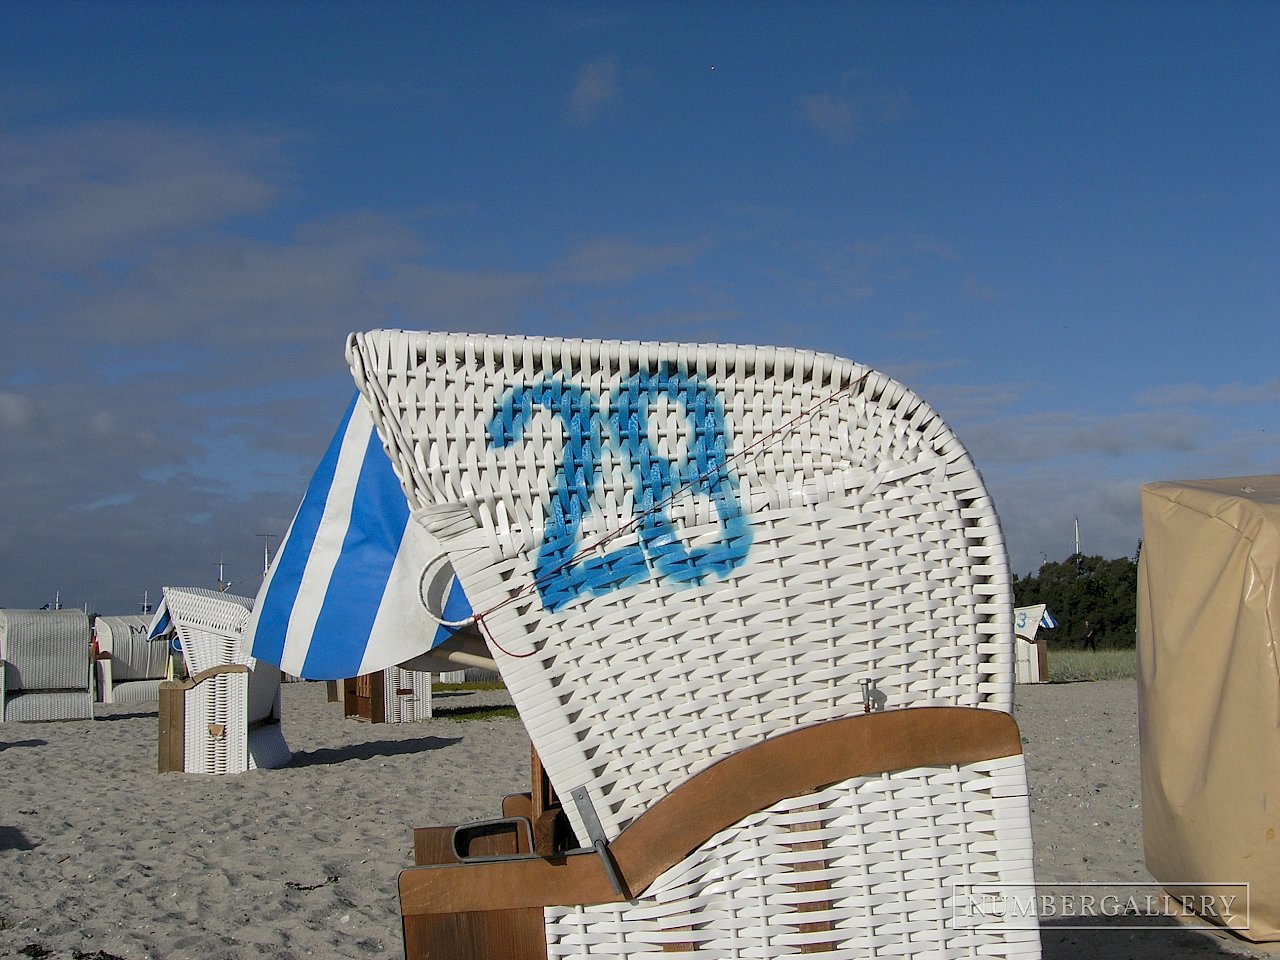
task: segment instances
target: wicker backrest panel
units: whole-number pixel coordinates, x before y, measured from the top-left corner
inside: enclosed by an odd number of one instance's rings
[[[465,589],[546,769],[561,794],[585,784],[610,837],[674,786],[720,757],[785,729],[863,712],[865,680],[875,706],[954,705],[1010,709],[1013,665],[1010,580],[1000,527],[980,476],[950,430],[920,398],[880,373],[832,356],[792,350],[374,331],[351,337],[347,356],[416,515],[441,542]]]
[[[180,588],[164,587],[164,598],[180,641],[188,673],[195,674],[213,667],[231,664],[251,664],[251,660],[242,648],[242,636],[254,603],[249,598],[197,588]]]
[[[5,685],[9,693],[21,690],[88,690],[90,681],[90,649],[91,633],[87,616],[81,610],[30,610],[0,609],[0,647],[3,651],[6,672]]]
[[[998,957],[1004,960],[1039,960],[1039,931],[1015,914],[974,924],[961,921],[964,892],[997,890],[1027,904],[1033,892],[1031,835],[1026,826],[1026,782],[1021,755],[957,766],[922,767],[848,780],[779,802],[717,833],[657,880],[640,902],[549,908],[546,913],[548,960],[590,957],[660,957],[674,951],[687,960],[721,960],[728,957],[777,958],[803,955],[831,960],[850,958],[953,958]]]
[[[98,616],[94,622],[94,630],[100,649],[111,652],[112,659],[112,678],[114,683],[151,679],[163,679],[166,675],[169,652],[167,644],[162,640],[148,640],[148,634],[151,617],[142,615]]]

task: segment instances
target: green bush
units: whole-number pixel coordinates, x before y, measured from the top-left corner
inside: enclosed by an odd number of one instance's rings
[[[1132,649],[1136,642],[1137,561],[1129,558],[1105,559],[1099,556],[1073,555],[1062,562],[1045,562],[1036,574],[1015,578],[1013,586],[1016,607],[1044,603],[1057,622],[1058,628],[1042,631],[1036,638],[1047,640],[1050,649],[1084,648],[1087,621],[1093,626],[1095,643],[1102,648]]]

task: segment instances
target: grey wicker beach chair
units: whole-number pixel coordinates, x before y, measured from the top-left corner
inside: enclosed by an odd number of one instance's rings
[[[3,669],[0,673],[0,721],[36,721],[93,718],[91,636],[88,617],[80,610],[34,610],[0,609],[0,648],[3,652]]]
[[[160,684],[167,679],[170,655],[168,645],[162,637],[154,640],[148,637],[150,617],[142,615],[100,616],[94,622],[94,638],[96,642],[95,662],[99,701],[106,703],[146,703],[158,701]]]

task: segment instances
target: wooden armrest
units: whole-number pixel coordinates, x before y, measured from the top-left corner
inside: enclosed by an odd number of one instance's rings
[[[661,875],[721,830],[788,797],[800,796],[852,777],[916,767],[962,764],[1021,754],[1021,741],[1013,716],[996,710],[961,707],[919,707],[859,715],[790,731],[751,746],[718,761],[689,779],[632,822],[608,848],[627,891],[616,893],[595,851],[576,852],[556,857],[412,868],[401,872],[398,882],[402,916],[613,902],[637,898]]]
[[[403,870],[398,877],[402,916],[428,914],[474,912],[562,904],[594,904],[619,900],[595,851],[585,851],[552,858],[529,856],[504,860],[417,867]]]
[[[207,679],[226,674],[251,673],[250,668],[243,664],[230,664],[213,667],[195,674],[184,680],[164,681],[182,689],[191,689]]]

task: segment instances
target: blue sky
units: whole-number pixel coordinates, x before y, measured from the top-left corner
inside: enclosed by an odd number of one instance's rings
[[[0,6],[0,456],[0,606],[38,606],[51,600],[122,614],[165,584],[214,586],[220,559],[237,592],[256,592],[265,534],[282,535],[352,390],[342,353],[348,331],[384,327],[777,344],[829,351],[887,371],[931,402],[970,448],[995,498],[1017,574],[1071,553],[1077,516],[1085,553],[1132,556],[1141,535],[1137,488],[1145,481],[1276,473],[1280,392],[1280,7],[1272,3],[726,3],[567,4],[9,2]]]

